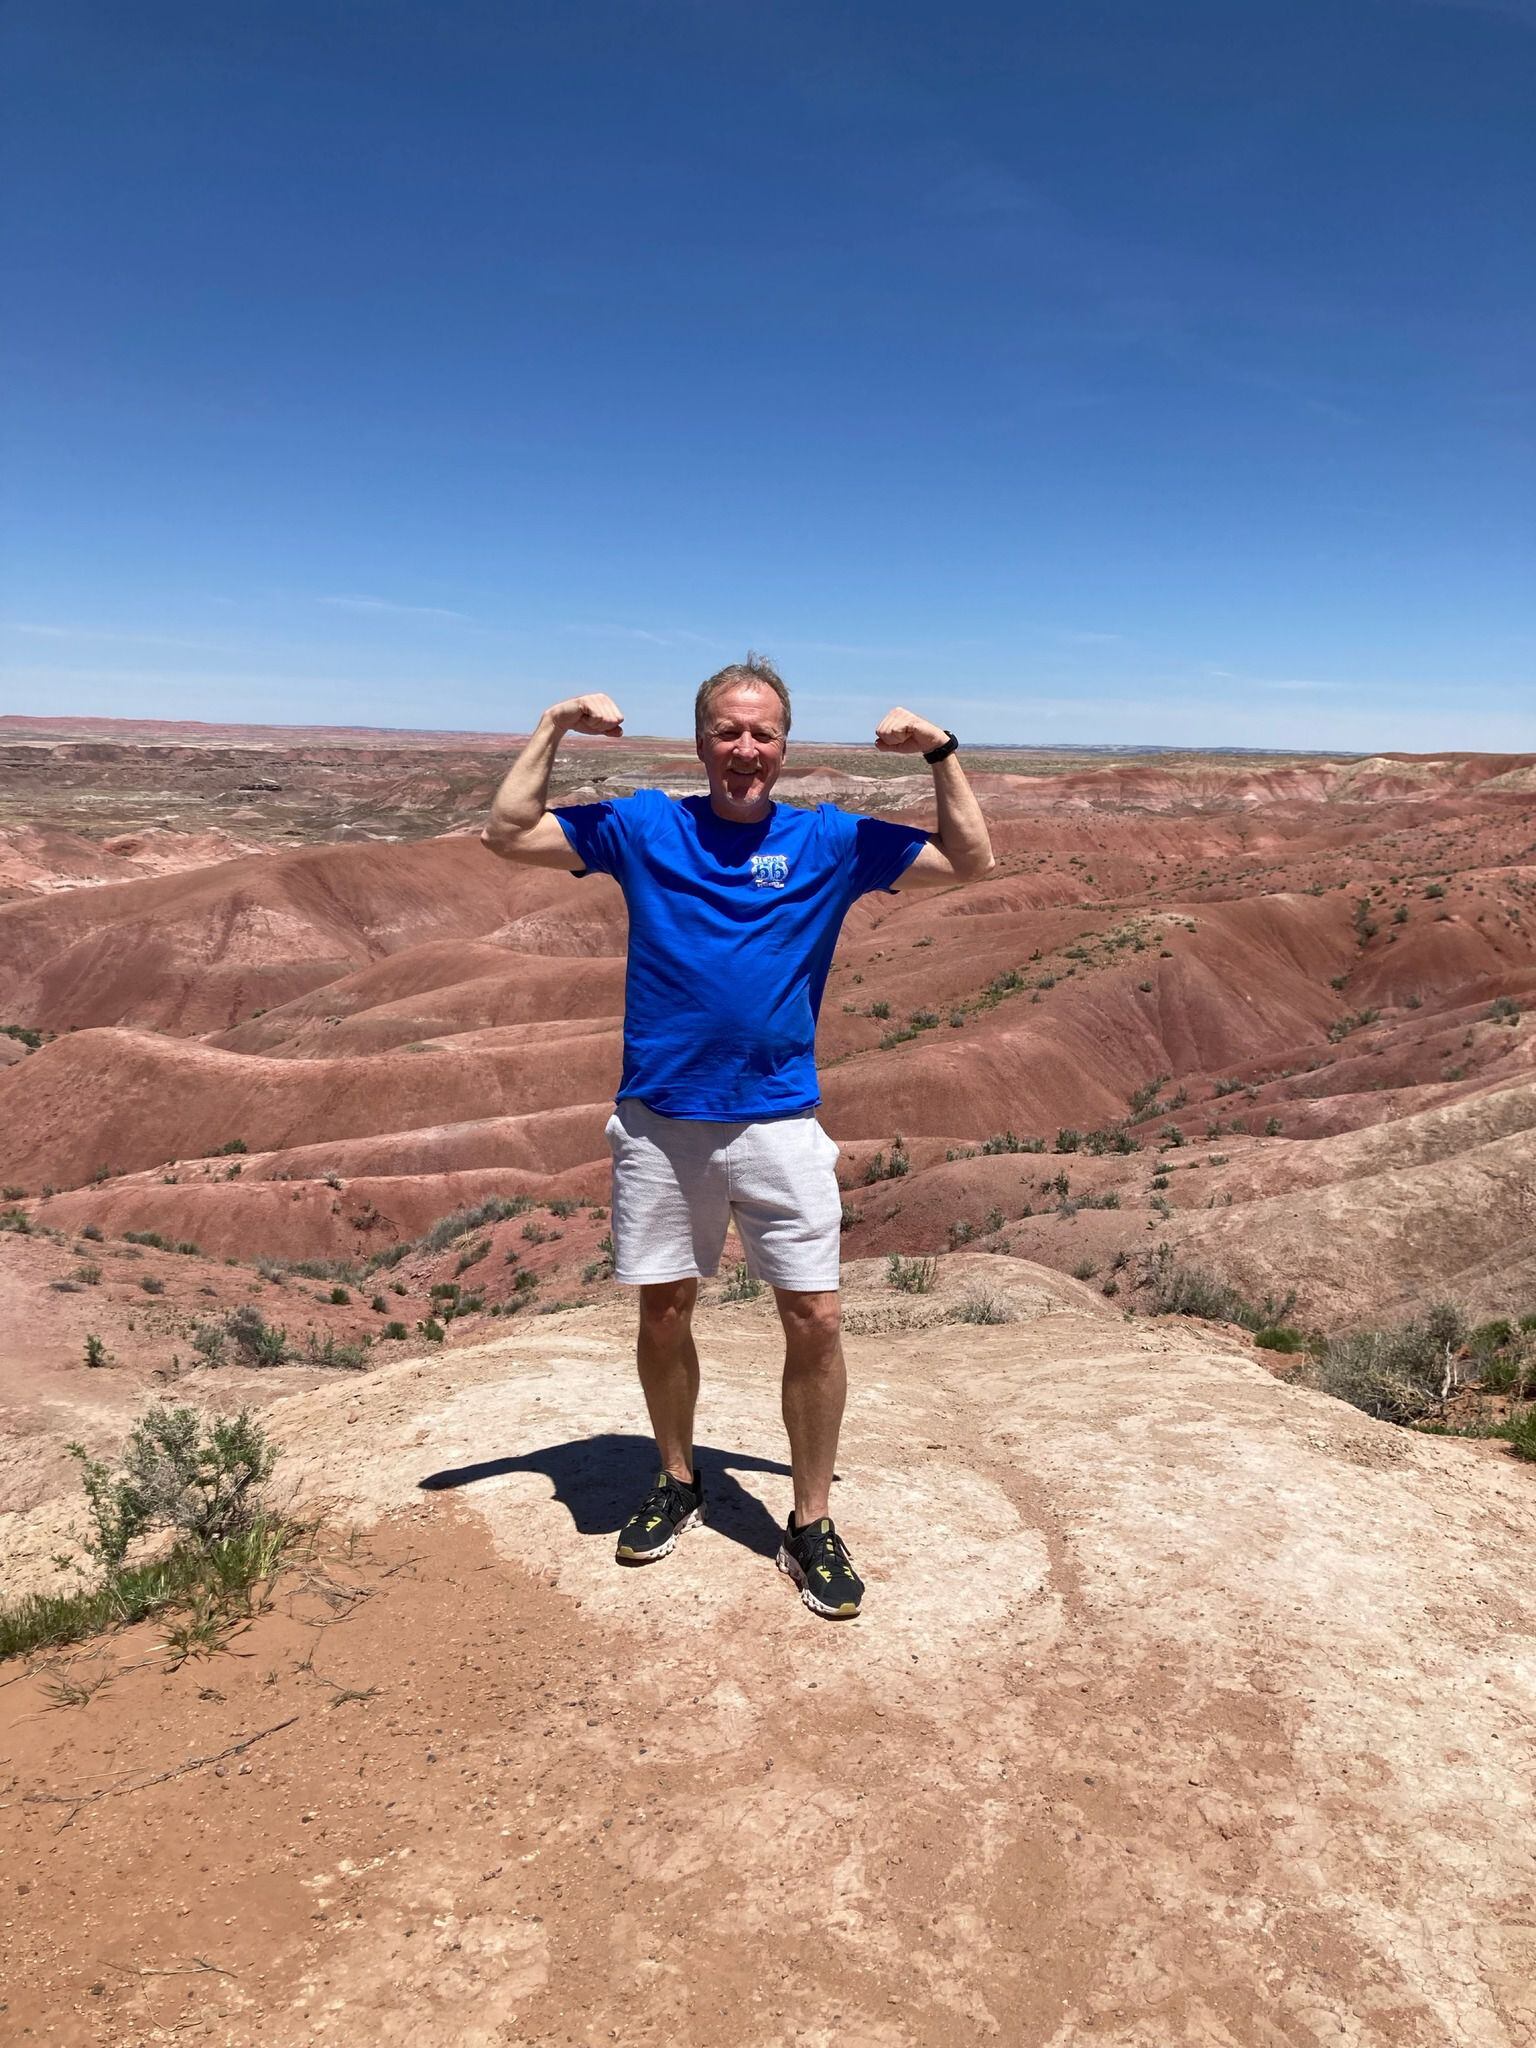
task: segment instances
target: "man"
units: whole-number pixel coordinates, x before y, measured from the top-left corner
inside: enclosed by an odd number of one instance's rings
[[[623,889],[630,916],[622,1082],[607,1133],[614,1160],[615,1277],[639,1289],[638,1369],[661,1462],[656,1484],[619,1535],[618,1560],[641,1565],[668,1555],[681,1533],[703,1521],[703,1479],[692,1458],[699,1366],[690,1324],[700,1278],[714,1275],[733,1215],[751,1272],[773,1286],[786,1341],[782,1399],[795,1500],[777,1560],[815,1613],[839,1619],[857,1615],[864,1589],[828,1509],[846,1388],[838,1296],[841,1213],[835,1145],[816,1121],[815,1023],[841,922],[860,893],[967,882],[993,866],[987,827],[956,755],[955,735],[898,706],[879,721],[874,742],[882,753],[921,753],[932,764],[938,830],[772,801],[790,730],[790,694],[769,662],[752,654],[707,679],[695,697],[696,746],[709,794],[677,800],[652,789],[615,801],[546,809],[555,750],[566,731],[620,736],[623,714],[606,694],[579,695],[548,709],[496,795],[482,842],[509,860],[613,875]]]

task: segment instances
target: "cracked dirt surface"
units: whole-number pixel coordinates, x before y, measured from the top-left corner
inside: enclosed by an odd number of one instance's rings
[[[853,1393],[834,1507],[870,1589],[857,1624],[818,1623],[771,1566],[777,1521],[788,1504],[771,1320],[755,1309],[700,1318],[708,1527],[645,1572],[614,1567],[611,1536],[651,1466],[623,1312],[607,1307],[525,1325],[495,1342],[282,1401],[269,1412],[288,1485],[329,1512],[319,1558],[226,1655],[167,1674],[146,1628],[96,1650],[118,1673],[83,1709],[50,1708],[39,1674],[0,1690],[6,2038],[100,2042],[678,2043],[929,2048],[973,2038],[1047,2048],[1529,2047],[1536,2042],[1536,1858],[1532,1849],[1536,1474],[1484,1449],[1407,1435],[1271,1378],[1238,1344],[1193,1324],[1126,1322],[1053,1274],[1015,1265],[1026,1320],[1002,1327],[902,1327],[849,1338]],[[855,1275],[849,1307],[878,1305]]]

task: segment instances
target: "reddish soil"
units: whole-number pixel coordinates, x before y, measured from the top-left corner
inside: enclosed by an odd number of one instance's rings
[[[615,1566],[612,1534],[648,1472],[625,1303],[522,1324],[493,1342],[294,1395],[269,1409],[285,1494],[326,1519],[312,1551],[276,1580],[269,1610],[215,1655],[175,1665],[162,1628],[143,1626],[10,1674],[0,1699],[0,1851],[7,1953],[4,2036],[101,2048],[202,2037],[235,2048],[376,2040],[434,2047],[623,2042],[645,2048],[948,2048],[959,2039],[1041,2048],[1252,2048],[1339,2040],[1364,2048],[1516,2047],[1534,2030],[1530,1474],[1490,1448],[1414,1437],[1272,1380],[1233,1339],[1189,1324],[1129,1324],[1093,1293],[1013,1260],[962,1257],[935,1296],[893,1308],[878,1265],[848,1271],[852,1406],[836,1507],[871,1589],[858,1623],[818,1623],[771,1564],[786,1492],[768,1305],[711,1306],[701,1325],[708,1525],[644,1573]],[[1021,1321],[984,1330],[945,1321],[978,1273],[1013,1296]],[[58,1547],[58,1517],[39,1507],[6,1536]]]

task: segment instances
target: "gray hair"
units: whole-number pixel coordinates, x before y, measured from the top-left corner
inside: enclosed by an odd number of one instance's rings
[[[790,695],[787,687],[770,661],[756,652],[749,651],[744,662],[728,664],[700,684],[695,701],[696,735],[703,737],[705,725],[715,698],[728,688],[741,685],[754,685],[770,689],[782,706],[784,735],[788,735],[791,718]]]

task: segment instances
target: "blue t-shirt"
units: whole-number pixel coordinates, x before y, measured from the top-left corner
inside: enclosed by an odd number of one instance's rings
[[[844,813],[825,803],[812,811],[776,803],[762,823],[745,825],[718,818],[705,796],[676,800],[657,790],[639,790],[627,798],[554,810],[585,870],[612,874],[624,892],[630,919],[621,1097],[637,1097],[663,1116],[729,1122],[783,1118],[813,1107],[820,1098],[813,1054],[816,1021],[837,938],[847,910],[860,894],[891,887],[927,841],[919,827]]]

